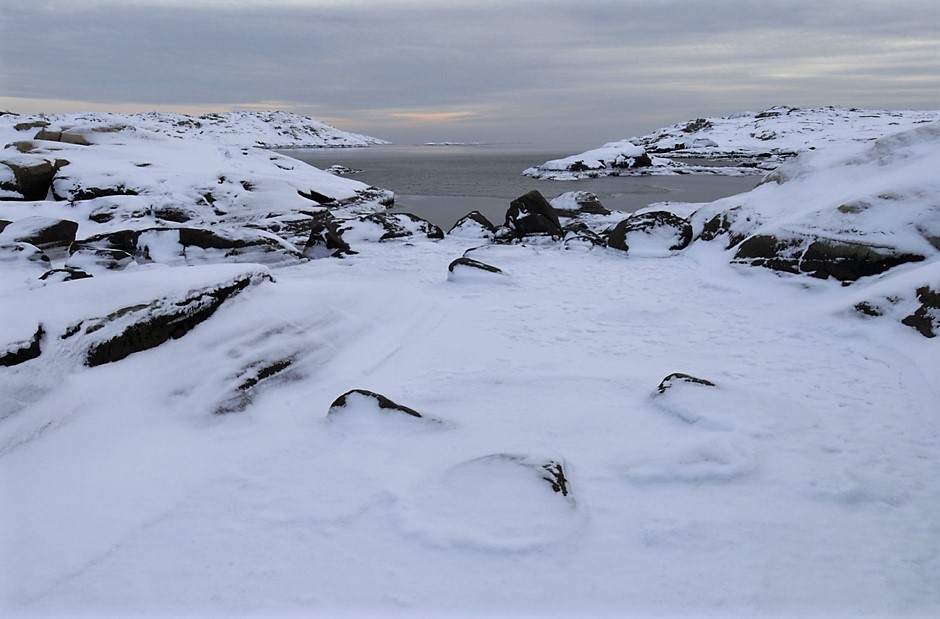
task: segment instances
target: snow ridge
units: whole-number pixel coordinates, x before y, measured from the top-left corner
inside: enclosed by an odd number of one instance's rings
[[[33,124],[38,128],[47,123],[49,128],[79,126],[128,125],[184,139],[196,138],[238,147],[289,148],[330,148],[363,147],[389,143],[378,138],[344,131],[317,120],[293,113],[280,111],[232,111],[198,116],[172,113],[156,112],[126,114],[110,113],[86,113],[21,115],[9,114],[0,116],[0,131],[8,131],[11,127]]]

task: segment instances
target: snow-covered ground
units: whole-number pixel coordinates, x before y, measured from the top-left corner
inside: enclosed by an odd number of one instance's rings
[[[699,118],[657,130],[647,135],[609,143],[590,151],[547,162],[524,171],[526,175],[541,179],[564,180],[592,177],[637,174],[718,174],[727,175],[762,174],[797,154],[829,145],[869,141],[919,125],[940,120],[940,111],[871,110],[828,107],[824,108],[774,107],[760,112],[745,112],[725,117]]]
[[[23,115],[13,114],[0,115],[0,130],[8,130],[16,125],[27,126],[34,133],[48,124],[49,131],[70,126],[127,125],[180,138],[206,140],[237,147],[294,148],[318,148],[359,147],[389,143],[377,138],[343,131],[320,121],[289,112],[277,111],[252,112],[244,111],[233,111],[198,116],[158,112],[126,114],[110,113],[88,113]]]
[[[60,199],[2,203],[12,222],[1,234],[0,417],[0,611],[4,615],[452,616],[935,616],[940,610],[940,341],[919,327],[940,330],[939,218],[940,127],[932,125],[870,144],[837,143],[796,160],[752,192],[705,205],[671,205],[672,212],[607,213],[586,194],[562,195],[548,212],[535,197],[514,204],[513,226],[493,231],[470,219],[447,237],[415,219],[381,213],[376,203],[293,202],[296,191],[362,195],[362,184],[309,170],[286,171],[290,159],[199,142],[179,142],[177,171],[166,138],[126,130],[91,134],[83,166],[59,183]],[[42,228],[32,217],[77,215],[79,240],[96,228],[75,188],[99,177],[90,157],[109,163],[130,147],[145,167],[119,168],[122,180],[140,182],[138,198],[153,199],[161,180],[181,196],[201,176],[272,188],[262,201],[243,198],[235,220],[198,211],[187,225],[234,235],[236,226],[252,231],[270,208],[284,221],[299,213],[311,220],[280,236],[267,267],[243,259],[257,249],[217,247],[173,222],[135,227],[140,235],[103,269],[86,242],[74,254],[53,243],[44,251],[12,237]],[[80,254],[92,277],[37,279]],[[80,158],[46,143],[32,156],[75,158]],[[233,173],[234,162],[247,162],[250,179]],[[539,225],[558,234],[524,234]]]

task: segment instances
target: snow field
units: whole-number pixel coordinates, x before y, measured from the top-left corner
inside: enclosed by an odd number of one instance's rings
[[[701,244],[670,258],[641,258],[606,249],[565,251],[558,245],[490,246],[469,254],[504,270],[505,275],[481,273],[470,281],[448,281],[446,266],[468,246],[450,238],[436,243],[385,242],[359,245],[360,255],[277,269],[275,279],[243,291],[186,336],[117,363],[71,372],[0,425],[4,450],[0,493],[16,507],[2,524],[4,606],[12,616],[43,613],[348,614],[730,615],[928,615],[940,606],[935,584],[940,576],[938,506],[936,344],[894,321],[867,321],[852,315],[850,295],[837,283],[778,276],[768,271],[730,266],[718,247]],[[361,414],[353,423],[325,416],[332,400],[351,388],[371,389],[445,423]],[[241,412],[213,415],[247,364],[293,358],[288,375],[270,380]],[[554,493],[537,468],[543,462],[563,463],[571,494]],[[679,383],[659,395],[658,382],[675,371],[711,380],[716,386]],[[45,369],[27,364],[5,371],[4,382],[41,375]],[[880,285],[871,277],[856,284],[853,296]]]

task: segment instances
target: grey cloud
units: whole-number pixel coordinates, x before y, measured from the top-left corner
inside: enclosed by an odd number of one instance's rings
[[[706,113],[724,113],[779,103],[922,107],[937,97],[940,70],[935,33],[940,11],[934,0],[757,2],[750,0],[700,2],[691,0],[550,2],[364,3],[274,7],[266,3],[182,7],[178,5],[93,3],[49,1],[3,3],[0,80],[4,96],[141,104],[227,104],[278,101],[382,130],[379,110],[487,109],[488,116],[437,129],[544,137],[542,126],[567,127],[572,135],[616,137]],[[823,61],[841,63],[828,82],[809,70]],[[416,127],[390,123],[388,133],[405,135]],[[780,78],[781,67],[805,72],[803,76]],[[459,137],[423,134],[418,139]]]

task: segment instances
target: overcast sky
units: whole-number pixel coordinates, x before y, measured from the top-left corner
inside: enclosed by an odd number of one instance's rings
[[[658,127],[701,116],[762,109],[774,105],[940,109],[940,0],[265,0],[0,0],[0,108],[19,112],[167,110],[200,113],[233,109],[284,109],[319,118],[343,128],[403,143],[451,140],[594,144],[647,133]]]

